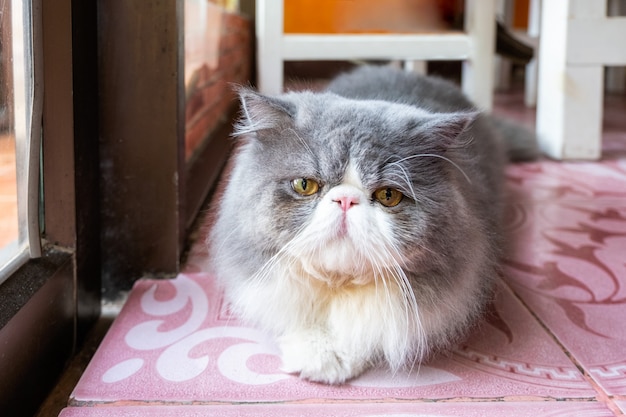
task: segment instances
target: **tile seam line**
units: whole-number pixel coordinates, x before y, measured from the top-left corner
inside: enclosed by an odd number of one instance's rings
[[[133,400],[71,401],[67,406],[73,408],[87,408],[124,407],[133,406],[138,407],[161,406],[167,407],[174,406],[253,406],[257,405],[266,406],[327,404],[343,405],[358,404],[456,404],[462,403],[467,404],[502,403],[597,403],[597,397],[564,397],[542,396],[530,396],[525,399],[520,399],[515,396],[503,396],[499,397],[451,397],[435,399],[421,398],[410,399],[389,397],[385,398],[361,399],[313,398],[308,398],[295,400],[247,401],[212,400]]]

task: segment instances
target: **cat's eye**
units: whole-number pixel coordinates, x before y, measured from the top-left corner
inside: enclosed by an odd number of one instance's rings
[[[403,198],[403,193],[393,188],[385,187],[386,188],[381,188],[375,191],[373,195],[374,199],[381,203],[383,205],[387,207],[392,207],[396,206],[400,203]]]
[[[310,196],[318,192],[320,187],[319,183],[314,180],[306,178],[299,178],[292,180],[291,184],[294,191],[301,195],[306,196]]]

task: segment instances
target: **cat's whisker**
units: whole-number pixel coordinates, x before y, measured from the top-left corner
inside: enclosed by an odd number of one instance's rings
[[[405,348],[407,348],[409,343],[410,331],[410,325],[413,321],[414,317],[416,313],[416,307],[407,296],[407,289],[404,282],[402,275],[402,271],[395,266],[391,275],[393,280],[394,280],[400,291],[401,298],[405,317],[405,336],[404,340]]]
[[[393,306],[394,303],[388,283],[389,279],[385,276],[388,274],[388,269],[382,265],[386,263],[381,256],[381,251],[379,251],[375,248],[371,248],[366,245],[365,244],[361,249],[365,258],[367,258],[368,262],[372,267],[373,278],[377,300],[379,297],[379,289],[381,286],[383,290],[383,298],[385,302],[385,311],[391,312],[391,315],[383,314],[383,319],[386,327],[391,328],[397,323]]]
[[[439,204],[436,200],[427,195],[421,195],[416,193],[413,185],[410,180],[406,177],[407,173],[405,168],[400,165],[389,168],[388,169],[385,174],[387,176],[391,186],[395,186],[413,200],[418,208],[420,205],[427,206]],[[398,177],[401,181],[392,181],[393,177]],[[400,169],[401,172],[394,171],[395,168]]]
[[[411,341],[415,341],[411,330],[414,326],[416,331],[420,331],[419,318],[417,311],[417,304],[412,289],[408,284],[408,279],[396,258],[401,258],[398,254],[398,247],[384,238],[382,244],[378,244],[371,247],[364,245],[365,251],[375,272],[375,279],[381,282],[385,292],[386,313],[384,317],[388,328],[404,329],[404,335],[399,339],[394,339],[397,345],[398,341],[403,348],[399,350],[389,350],[393,352],[403,352],[397,357],[386,357],[395,374],[406,359],[405,355],[413,350]],[[405,319],[396,316],[397,308],[393,307],[400,301]],[[392,292],[399,295],[392,295],[391,283],[396,289]],[[419,342],[417,347],[419,350],[421,345]]]
[[[235,233],[238,232],[237,228],[233,228],[221,241],[220,244],[215,247],[217,251],[222,251],[224,246]],[[207,236],[207,244],[210,244],[209,240],[211,239]]]
[[[413,322],[414,331],[418,332],[418,338],[413,338],[417,344],[417,354],[421,359],[425,354],[425,350],[427,345],[423,326],[420,319],[419,308],[414,292],[409,280],[400,264],[394,259],[402,259],[399,248],[391,242],[387,242],[385,248],[391,248],[394,253],[389,253],[389,257],[394,260],[393,268],[395,272],[392,276],[401,290],[404,304],[407,321],[407,325],[406,329],[407,333],[407,344],[410,336],[410,327]]]
[[[299,251],[298,247],[304,239],[304,232],[307,225],[303,225],[295,234],[293,238],[282,247],[273,255],[258,269],[256,273],[251,276],[249,280],[249,285],[253,288],[267,288],[266,282],[275,276],[275,267],[284,267],[286,261],[287,266],[286,271],[291,270],[299,261],[287,253],[294,250]],[[274,293],[278,293],[279,289],[278,285],[273,285]],[[240,304],[242,301],[241,295],[235,304]],[[290,277],[282,277],[286,279]]]
[[[314,160],[318,158],[317,157],[310,147],[302,137],[298,134],[296,130],[292,128],[285,129],[294,134],[300,144],[304,145],[303,146],[307,151],[314,159]]]
[[[419,201],[416,193],[414,189],[412,181],[411,181],[408,173],[404,167],[400,164],[394,164],[393,167],[400,169],[401,173],[394,172],[394,171],[388,173],[395,176],[396,176],[403,180],[404,184],[406,185],[406,189],[409,191],[409,195],[415,202]],[[402,184],[400,188],[405,188]]]
[[[281,263],[284,259],[289,257],[286,254],[292,246],[295,246],[306,226],[302,226],[295,234],[293,238],[282,247],[264,263],[250,279],[252,285],[256,285],[260,286],[269,279],[276,265]]]
[[[473,184],[470,178],[460,166],[456,163],[450,159],[441,155],[429,153],[420,154],[412,155],[390,163],[390,165],[400,164],[405,161],[411,159],[421,157],[432,157],[441,159],[453,165],[465,178],[469,184]]]
[[[385,287],[388,288],[386,282],[387,280],[395,282],[400,292],[402,302],[405,315],[405,334],[403,340],[403,348],[401,351],[405,354],[398,360],[389,362],[391,366],[393,374],[397,374],[401,366],[410,360],[411,364],[409,371],[411,374],[417,361],[419,373],[420,360],[425,356],[427,346],[424,331],[419,314],[419,310],[413,289],[410,284],[409,280],[401,266],[398,262],[394,261],[392,267],[387,269],[387,278],[383,278],[385,283]],[[389,259],[395,259],[388,247],[399,256],[397,247],[392,244],[388,244],[380,248],[381,253],[385,253],[385,257]],[[412,333],[412,331],[418,333],[416,338]],[[394,316],[393,323],[398,324]],[[412,353],[412,358],[405,356]]]
[[[375,282],[380,281],[377,279],[379,276],[385,292],[385,298],[386,302],[387,310],[392,312],[392,315],[394,315],[393,302],[388,284],[388,280],[386,276],[387,269],[380,265],[384,262],[379,262],[377,256],[370,255],[371,261],[374,268],[374,278]],[[396,321],[395,316],[389,318],[385,317],[385,319],[390,320],[393,325]]]

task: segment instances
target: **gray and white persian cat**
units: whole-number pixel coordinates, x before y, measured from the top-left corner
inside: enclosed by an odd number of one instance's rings
[[[210,237],[213,270],[225,289],[227,299],[239,317],[275,335],[282,355],[283,370],[313,381],[340,384],[382,361],[393,369],[423,361],[434,352],[450,347],[470,329],[490,299],[492,286],[498,274],[502,240],[500,226],[505,145],[492,119],[482,114],[454,85],[439,79],[424,77],[385,67],[365,66],[335,79],[323,93],[294,92],[270,98],[247,89],[239,90],[243,114],[235,133],[241,140]]]

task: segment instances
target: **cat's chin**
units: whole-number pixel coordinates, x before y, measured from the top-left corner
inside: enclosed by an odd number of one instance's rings
[[[363,270],[363,268],[357,268],[350,270],[345,270],[345,267],[340,270],[334,270],[308,264],[309,265],[301,265],[304,273],[299,275],[332,289],[344,288],[352,286],[362,286],[374,283],[375,279],[374,275],[371,272],[371,270]]]
[[[363,286],[374,283],[374,277],[370,275],[357,275],[359,276],[344,274],[335,274],[333,275],[329,275],[328,278],[323,281],[329,288],[334,289],[343,288],[347,288],[355,286]]]

